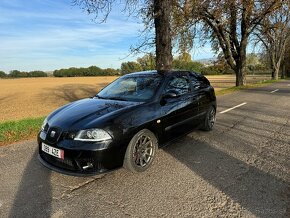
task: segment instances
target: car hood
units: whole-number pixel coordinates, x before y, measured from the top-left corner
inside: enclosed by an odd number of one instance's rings
[[[64,107],[60,109],[48,117],[48,122],[50,126],[59,127],[63,129],[72,129],[89,128],[93,128],[89,125],[93,125],[98,119],[104,118],[132,107],[141,104],[140,102],[119,101],[113,100],[91,98],[89,99],[85,99],[81,100],[71,103]]]

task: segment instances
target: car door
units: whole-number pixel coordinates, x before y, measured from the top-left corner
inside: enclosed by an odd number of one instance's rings
[[[190,73],[189,76],[192,87],[192,92],[193,92],[195,97],[198,102],[197,101],[198,106],[198,110],[196,114],[196,116],[202,116],[207,112],[210,101],[208,95],[208,86],[201,78],[203,77],[197,77],[194,73]]]
[[[163,102],[161,108],[162,113],[163,117],[162,124],[164,133],[167,138],[173,138],[178,134],[186,130],[186,124],[192,120],[193,114],[193,100],[191,91],[191,87],[189,79],[187,73],[178,73],[180,74],[175,74],[169,78],[168,82],[164,89],[163,94],[170,92],[176,92],[177,96],[175,97],[166,98],[162,100]],[[195,106],[197,111],[197,101]]]

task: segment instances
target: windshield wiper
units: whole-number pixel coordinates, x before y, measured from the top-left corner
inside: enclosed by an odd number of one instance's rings
[[[102,97],[97,94],[97,95],[94,96],[100,99],[108,99],[103,97]]]
[[[118,97],[109,97],[106,99],[115,100],[122,101],[126,101],[128,100]]]
[[[119,97],[102,97],[98,95],[94,96],[100,99],[114,100],[124,101],[128,101],[127,100]]]

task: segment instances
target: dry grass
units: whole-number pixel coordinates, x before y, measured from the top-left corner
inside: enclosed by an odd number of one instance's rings
[[[0,79],[0,123],[6,121],[23,119],[24,118],[32,118],[44,116],[48,114],[55,109],[64,104],[82,98],[89,97],[95,95],[97,91],[116,78],[117,77],[86,77],[64,78],[55,78],[52,77],[48,78],[35,78],[13,79]],[[231,75],[226,75],[224,76],[208,76],[208,78],[217,91],[226,88],[231,87],[235,85],[235,77]],[[249,84],[259,80],[267,79],[269,77],[254,77],[252,76],[248,78]]]
[[[44,116],[60,106],[66,103],[82,98],[92,96],[101,88],[116,78],[117,77],[86,77],[64,78],[55,78],[51,77],[49,78],[34,78],[12,79],[0,79],[0,123],[4,121]]]

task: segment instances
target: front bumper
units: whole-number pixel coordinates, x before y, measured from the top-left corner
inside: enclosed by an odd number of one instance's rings
[[[100,174],[105,173],[105,172],[82,172],[66,170],[62,168],[57,167],[42,159],[43,158],[39,155],[38,154],[38,159],[42,165],[48,168],[49,169],[59,173],[71,176],[85,177],[86,176],[92,176]],[[108,171],[110,170],[106,171],[106,172],[110,172]]]
[[[71,140],[63,140],[53,143],[48,142],[41,137],[41,133],[38,137],[39,153],[38,157],[40,162],[46,167],[57,172],[64,174],[76,176],[90,176],[108,172],[109,171],[119,168],[123,166],[123,162],[125,151],[121,146],[117,146],[111,141],[104,142],[98,143],[78,142]],[[64,151],[64,160],[53,156],[42,151],[42,142],[56,148],[60,149]]]

